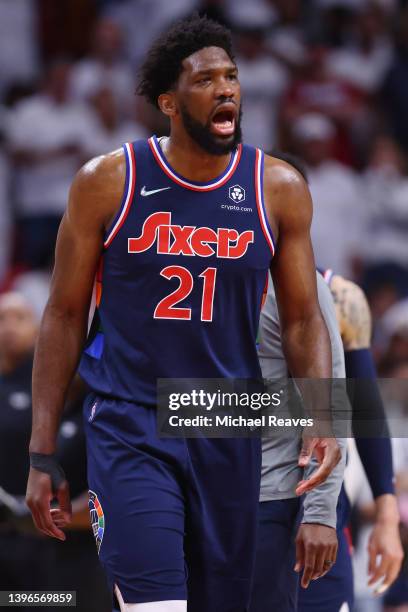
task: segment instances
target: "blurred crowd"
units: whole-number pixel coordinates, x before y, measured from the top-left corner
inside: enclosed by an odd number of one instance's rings
[[[373,316],[373,347],[381,376],[408,378],[408,2],[399,0],[61,0],[0,0],[0,293],[15,291],[24,301],[16,305],[39,319],[47,297],[56,235],[73,175],[86,160],[119,147],[124,142],[168,131],[164,117],[134,94],[138,68],[152,39],[172,21],[197,9],[229,26],[233,32],[243,96],[243,130],[245,143],[262,147],[266,152],[281,151],[293,153],[304,162],[314,203],[312,234],[317,264],[357,281],[367,293]],[[29,394],[28,384],[12,392],[11,410],[24,415],[24,394]],[[74,416],[65,430],[70,440],[77,425]],[[19,379],[28,380],[23,359]]]

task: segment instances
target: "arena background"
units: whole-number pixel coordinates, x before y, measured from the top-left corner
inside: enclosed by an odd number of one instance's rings
[[[380,376],[408,378],[408,3],[401,0],[62,0],[0,0],[0,292],[21,292],[39,320],[47,298],[56,233],[74,173],[87,159],[119,147],[125,141],[168,132],[163,117],[134,94],[137,71],[151,40],[171,21],[196,9],[232,27],[244,99],[243,129],[245,142],[270,150],[283,150],[297,155],[304,161],[314,202],[312,234],[317,263],[357,281],[366,290],[373,316],[373,347]],[[31,346],[23,365],[11,373],[2,371],[6,342],[0,346],[0,589],[77,589],[80,610],[109,610],[87,517],[85,465],[79,398],[73,394],[60,431],[60,455],[70,479],[76,510],[74,526],[65,544],[35,535],[21,500],[25,490],[30,419]],[[349,487],[353,494],[357,611],[398,610],[373,597],[366,585],[366,542],[373,508],[362,471],[353,467]],[[404,534],[408,527],[408,440],[400,440],[393,445]],[[406,567],[397,588],[408,610]],[[0,340],[4,324],[0,316]]]

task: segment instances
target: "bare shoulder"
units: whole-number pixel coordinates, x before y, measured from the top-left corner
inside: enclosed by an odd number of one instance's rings
[[[279,225],[286,222],[292,223],[310,223],[312,214],[312,202],[308,186],[300,172],[287,162],[273,157],[265,155],[264,176],[264,192],[267,209]]]
[[[89,160],[78,172],[72,182],[67,213],[68,217],[80,215],[82,219],[94,217],[96,221],[100,222],[106,227],[116,212],[120,204],[124,190],[126,175],[126,163],[123,149],[119,149],[107,154]]]
[[[337,316],[339,323],[345,350],[353,350],[369,347],[371,338],[371,315],[368,303],[365,295],[362,289],[355,283],[338,275],[332,277],[331,286],[331,290],[335,303]]]

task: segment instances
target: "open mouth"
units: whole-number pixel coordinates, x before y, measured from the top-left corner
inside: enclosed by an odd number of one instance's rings
[[[216,111],[211,121],[211,129],[212,133],[222,136],[229,136],[233,134],[235,130],[235,113],[233,109],[221,109]]]

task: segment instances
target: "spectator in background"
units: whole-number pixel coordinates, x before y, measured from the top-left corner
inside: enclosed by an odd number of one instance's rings
[[[364,4],[367,0],[315,0],[315,20],[320,22],[317,32],[318,36],[316,38],[325,45],[332,48],[343,46],[348,40],[353,24],[356,9]]]
[[[2,588],[12,590],[77,590],[77,612],[89,612],[93,610],[108,612],[111,608],[104,578],[98,563],[95,545],[90,528],[87,498],[86,459],[82,419],[83,386],[77,384],[70,392],[57,441],[57,455],[71,483],[73,518],[67,540],[63,546],[44,537],[35,530],[24,497],[29,466],[28,449],[31,430],[31,378],[34,347],[38,326],[37,320],[27,300],[20,294],[11,292],[0,295],[0,571]]]
[[[266,50],[265,45],[267,30],[262,26],[240,26],[236,33],[237,65],[238,63],[240,81],[244,99],[242,127],[245,141],[249,144],[268,150],[276,145],[278,136],[277,131],[278,112],[282,97],[289,83],[289,75],[287,69],[278,60],[273,58]]]
[[[123,0],[119,2],[115,0],[109,0],[105,10],[105,15],[112,18],[115,22],[119,24],[124,35],[126,55],[134,70],[138,69],[151,42],[172,22],[199,8],[200,0]]]
[[[408,298],[398,301],[388,309],[378,323],[377,337],[379,335],[381,342],[381,355],[380,368],[382,376],[390,376],[389,372],[394,368],[397,369],[400,364],[404,364],[408,366]]]
[[[10,256],[11,242],[12,224],[10,200],[10,186],[9,182],[10,178],[9,161],[3,146],[4,142],[5,116],[0,106],[0,288],[4,281],[10,264]]]
[[[348,83],[365,94],[373,94],[381,87],[385,74],[389,68],[393,57],[393,52],[385,13],[378,4],[363,5],[357,12],[351,41],[342,47],[329,51],[327,59],[328,72],[335,77],[343,79]]]
[[[293,143],[297,153],[307,164],[308,181],[314,204],[314,210],[311,233],[316,259],[319,266],[333,269],[336,273],[349,278],[353,277],[351,265],[351,260],[357,249],[361,238],[359,218],[361,207],[361,202],[357,176],[352,170],[333,159],[333,144],[336,133],[335,125],[325,116],[315,113],[300,116],[295,122],[292,131]]]
[[[245,26],[251,28],[262,26],[269,29],[276,21],[278,16],[274,0],[251,0],[251,3],[246,0],[224,0],[225,10],[229,23],[238,28]]]
[[[136,122],[129,119],[125,120],[121,119],[118,108],[117,99],[111,89],[106,88],[102,88],[91,97],[90,101],[95,111],[97,124],[94,138],[90,144],[94,149],[92,155],[96,155],[103,154],[121,147],[123,143],[147,137],[148,135],[144,127]]]
[[[129,115],[133,99],[135,86],[135,79],[128,61],[123,57],[122,34],[120,26],[110,18],[101,18],[95,24],[91,42],[91,55],[81,60],[73,66],[71,78],[71,89],[74,99],[84,101],[96,94],[103,88],[109,89],[116,98],[115,102],[121,116]]]
[[[395,141],[386,136],[378,136],[372,145],[369,163],[363,176],[362,187],[362,195],[365,201],[363,222],[365,227],[362,255],[364,262],[364,268],[363,283],[371,294],[385,281],[394,283],[398,296],[408,295],[408,186],[407,163]]]
[[[46,538],[38,534],[35,530],[24,502],[24,496],[29,465],[28,450],[31,426],[31,383],[32,359],[37,329],[37,322],[28,303],[17,292],[0,295],[0,573],[3,587],[12,590],[49,588],[49,572],[52,562],[52,548]]]
[[[408,152],[408,115],[407,111],[408,105],[408,5],[401,12],[398,21],[398,29],[396,41],[396,51],[394,60],[386,77],[383,89],[383,105],[386,112],[388,121],[394,137],[407,154]]]
[[[39,60],[37,30],[37,3],[33,0],[0,0],[0,98],[10,85],[17,82],[31,82],[37,77],[39,68]]]
[[[47,265],[52,257],[58,226],[67,202],[69,187],[72,177],[89,154],[87,150],[92,137],[89,128],[92,123],[90,112],[83,106],[72,103],[69,97],[69,88],[70,64],[63,60],[57,60],[47,70],[42,92],[22,101],[9,114],[7,131],[9,148],[13,157],[15,172],[13,185],[20,233],[18,259],[30,267],[42,267]]]
[[[271,34],[268,38],[268,47],[272,53],[290,68],[295,70],[303,66],[307,55],[307,29],[302,18],[302,5],[301,0],[275,0],[274,3],[278,12],[279,21],[275,25]]]
[[[353,125],[363,110],[362,105],[362,96],[358,91],[343,80],[329,74],[327,67],[327,49],[320,46],[309,47],[304,69],[301,75],[293,81],[282,104],[282,118],[288,130],[296,118],[306,113],[313,112],[325,115],[335,122],[336,128],[333,154],[340,160],[346,163],[353,163],[353,152],[351,138]]]

